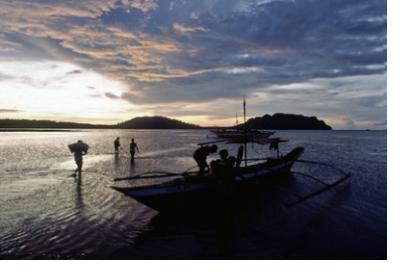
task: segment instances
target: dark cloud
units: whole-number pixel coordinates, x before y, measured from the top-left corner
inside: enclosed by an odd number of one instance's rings
[[[112,99],[118,99],[121,98],[117,95],[113,94],[109,92],[107,92],[103,95],[106,97]]]
[[[80,70],[75,70],[65,73],[68,75],[73,75],[80,74],[83,72]]]
[[[0,107],[0,113],[15,113],[22,112],[21,110],[13,109],[1,109]]]

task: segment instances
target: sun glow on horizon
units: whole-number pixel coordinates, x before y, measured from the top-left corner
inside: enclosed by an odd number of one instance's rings
[[[136,115],[139,111],[138,107],[118,98],[123,92],[127,90],[126,86],[117,81],[112,80],[100,74],[70,63],[46,60],[29,62],[17,61],[0,61],[0,75],[8,78],[0,81],[0,96],[2,107],[8,109],[0,114],[0,118],[29,119],[51,119],[57,121],[69,121],[99,123],[115,123]]]

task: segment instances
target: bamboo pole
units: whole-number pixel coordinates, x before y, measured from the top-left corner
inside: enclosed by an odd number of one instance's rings
[[[245,167],[247,167],[247,140],[248,142],[247,135],[246,118],[246,101],[244,97],[243,102],[243,109],[244,127],[244,149],[245,163]]]

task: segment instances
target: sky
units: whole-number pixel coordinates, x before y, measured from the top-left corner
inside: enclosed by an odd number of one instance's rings
[[[248,117],[279,113],[289,113],[316,116],[336,129],[385,129],[387,125],[387,3],[381,0],[190,0],[118,0],[56,1],[48,0],[26,1],[0,1],[0,118],[23,118],[112,124],[138,116],[161,115],[201,125],[234,125],[236,114],[242,115],[242,99],[246,97]]]

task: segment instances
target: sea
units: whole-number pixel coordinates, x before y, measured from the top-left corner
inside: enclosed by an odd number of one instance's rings
[[[149,208],[113,189],[112,186],[123,187],[149,185],[149,180],[128,180],[115,182],[114,178],[131,176],[151,171],[180,172],[197,170],[192,155],[198,144],[213,141],[212,133],[207,130],[61,130],[51,131],[0,131],[0,259],[230,259],[387,259],[387,131],[276,131],[274,136],[289,140],[280,145],[279,153],[283,155],[295,147],[304,147],[305,151],[300,159],[327,164],[323,165],[297,162],[293,167],[294,174],[288,179],[270,186],[227,209],[197,213],[161,213]],[[76,164],[67,146],[78,140],[86,142],[90,147],[84,161],[81,181],[72,176]],[[249,158],[260,158],[275,154],[264,145],[248,144]],[[292,205],[300,199],[325,187],[341,178],[341,171],[351,175],[350,179],[302,202]],[[134,138],[140,150],[133,165],[130,161],[129,146],[130,138]],[[227,149],[234,156],[239,145],[218,143],[219,149]],[[113,141],[120,136],[121,148],[119,155],[114,154]],[[211,210],[214,202],[208,201]]]

